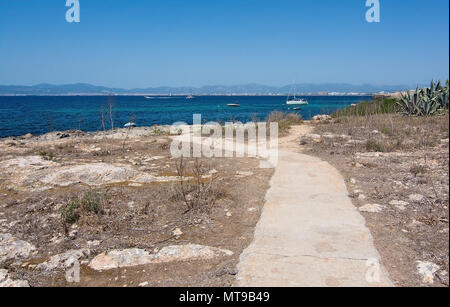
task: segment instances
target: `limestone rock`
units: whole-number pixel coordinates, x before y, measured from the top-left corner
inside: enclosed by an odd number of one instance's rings
[[[333,118],[331,116],[327,115],[316,115],[318,116],[314,116],[311,121],[314,123],[325,123],[332,122],[333,120]]]
[[[440,267],[433,263],[429,262],[427,262],[417,261],[417,267],[419,274],[423,277],[422,282],[426,284],[432,284],[434,283],[434,279],[436,272],[438,272],[440,268]]]
[[[411,194],[413,195],[409,195],[409,197],[410,201],[415,202],[419,202],[423,201],[425,197],[423,195],[419,194]]]
[[[409,203],[405,201],[393,200],[389,203],[389,204],[396,207],[398,209],[402,211],[406,209],[406,208],[409,204]]]
[[[178,237],[182,235],[183,235],[183,233],[180,228],[175,228],[177,229],[174,229],[172,233],[174,235],[172,236]]]
[[[8,260],[15,260],[18,258],[26,258],[30,256],[36,249],[33,245],[25,241],[20,240],[14,237],[10,234],[0,234],[0,264]]]
[[[306,137],[307,138],[311,139],[315,141],[320,141],[322,137],[320,136],[322,135],[316,134],[307,134]]]
[[[50,271],[57,269],[63,269],[72,267],[74,263],[82,259],[89,257],[90,253],[90,249],[81,249],[79,250],[70,250],[64,253],[52,256],[49,261],[42,263],[37,266],[37,269]]]
[[[254,175],[254,173],[250,171],[240,171],[236,172],[236,177],[241,178],[249,177]]]
[[[382,211],[384,207],[378,204],[368,204],[359,208],[359,211],[363,212],[372,213],[378,213]]]
[[[10,288],[29,287],[28,281],[22,280],[12,280],[7,270],[3,269],[0,269],[0,288]]]
[[[129,267],[141,265],[174,262],[192,260],[205,260],[233,255],[232,251],[200,245],[190,244],[186,245],[170,246],[162,248],[157,254],[151,254],[145,250],[139,249],[113,250],[107,253],[102,253],[94,258],[88,266],[97,271],[107,270],[125,267]]]
[[[365,200],[368,198],[363,194],[359,194],[358,197],[359,200]]]

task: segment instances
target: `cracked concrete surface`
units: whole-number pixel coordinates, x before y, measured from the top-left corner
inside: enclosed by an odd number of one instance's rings
[[[293,136],[280,140],[279,164],[271,181],[271,186],[266,196],[266,203],[260,220],[256,228],[254,240],[241,256],[235,286],[251,287],[264,286],[271,287],[288,286],[344,286],[354,286],[358,287],[371,286],[393,286],[387,273],[380,263],[380,257],[374,245],[370,231],[365,224],[365,220],[353,205],[349,198],[344,180],[337,170],[327,163],[315,158],[299,153],[296,141],[297,134],[302,132],[302,128],[295,128]]]

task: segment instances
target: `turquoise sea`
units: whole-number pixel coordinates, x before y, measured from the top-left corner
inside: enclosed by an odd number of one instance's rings
[[[201,114],[204,122],[215,121],[220,123],[236,120],[246,123],[256,116],[261,120],[265,119],[269,113],[275,110],[298,113],[306,120],[317,114],[328,114],[338,109],[346,107],[352,104],[371,99],[367,96],[321,96],[303,97],[309,101],[309,106],[301,106],[301,111],[294,111],[292,106],[286,106],[286,97],[282,96],[197,96],[192,99],[187,99],[183,96],[161,96],[148,99],[142,96],[0,96],[0,137],[18,136],[30,133],[38,135],[53,131],[75,130],[94,131],[102,130],[102,108],[106,117],[108,117],[108,107],[112,104],[115,127],[122,127],[132,119],[139,126],[165,125],[180,122],[192,124],[192,114]],[[227,104],[240,104],[240,108],[230,108]],[[106,119],[107,128],[109,128],[109,119]]]

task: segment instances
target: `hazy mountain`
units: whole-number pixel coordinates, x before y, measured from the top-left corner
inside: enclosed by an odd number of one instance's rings
[[[211,85],[198,88],[192,87],[159,87],[128,89],[112,88],[82,83],[73,84],[57,85],[43,83],[32,86],[10,85],[0,85],[0,95],[57,95],[80,94],[100,94],[104,95],[115,94],[194,94],[198,95],[206,94],[281,94],[294,93],[343,92],[374,93],[382,91],[391,92],[409,89],[413,86],[403,85],[375,85],[367,84],[359,85],[332,83],[318,84],[303,84],[289,85],[281,87],[267,86],[259,84],[251,84],[227,86],[223,85]]]

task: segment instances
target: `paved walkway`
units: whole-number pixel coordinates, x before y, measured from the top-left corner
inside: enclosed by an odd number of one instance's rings
[[[380,257],[374,246],[371,234],[365,224],[365,220],[354,206],[349,198],[344,180],[337,170],[327,163],[315,158],[296,152],[298,147],[294,137],[280,140],[282,149],[279,154],[279,162],[271,182],[271,186],[266,196],[266,203],[260,220],[257,226],[254,240],[241,256],[238,268],[239,272],[235,285],[244,287],[263,286],[273,287],[288,286],[393,286],[384,269],[378,265]],[[379,282],[376,281],[379,274]]]

